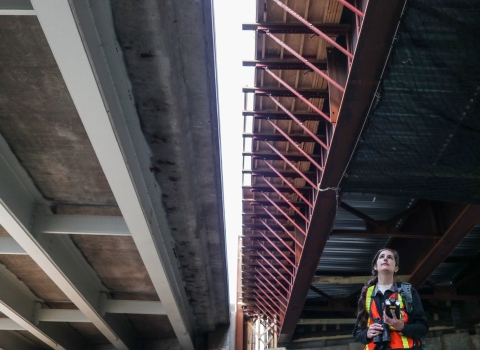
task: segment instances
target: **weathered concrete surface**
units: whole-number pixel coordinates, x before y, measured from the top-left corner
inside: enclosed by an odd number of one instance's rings
[[[38,21],[35,16],[0,16],[0,77],[0,132],[24,167],[31,176],[44,197],[53,201],[82,204],[115,204],[115,200],[84,129]]]
[[[474,350],[480,350],[480,335],[473,335],[475,336],[471,336],[472,345]]]
[[[123,51],[128,73],[133,87],[134,98],[144,134],[153,153],[151,167],[163,191],[163,200],[174,237],[176,254],[180,261],[188,297],[197,320],[198,332],[212,331],[217,323],[228,323],[228,298],[226,280],[225,249],[221,186],[218,124],[217,115],[213,45],[212,22],[208,14],[211,10],[209,1],[179,0],[141,1],[111,0],[116,32]]]

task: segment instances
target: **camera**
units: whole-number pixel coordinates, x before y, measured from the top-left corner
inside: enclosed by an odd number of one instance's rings
[[[394,313],[396,317],[398,320],[400,317],[400,303],[397,299],[397,301],[392,301],[388,299],[385,301],[384,308],[385,312],[388,317],[392,318],[393,316]]]
[[[388,343],[391,341],[390,335],[389,326],[386,324],[380,319],[374,318],[373,320],[375,324],[379,324],[382,325],[383,329],[383,332],[373,338],[373,341],[375,344]]]

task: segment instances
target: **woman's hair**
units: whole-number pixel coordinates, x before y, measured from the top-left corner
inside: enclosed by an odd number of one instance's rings
[[[394,255],[395,262],[395,266],[399,266],[399,256],[398,252],[392,249],[386,248],[381,248],[375,255],[372,262],[372,278],[363,286],[358,303],[357,319],[360,329],[365,329],[367,325],[368,317],[369,316],[366,310],[366,293],[369,287],[376,284],[378,281],[378,272],[374,267],[376,263],[381,252],[386,250],[391,251]]]

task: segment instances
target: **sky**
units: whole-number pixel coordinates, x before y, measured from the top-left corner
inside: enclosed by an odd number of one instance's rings
[[[254,68],[242,67],[242,59],[254,59],[254,31],[242,31],[242,23],[250,23],[255,22],[255,0],[230,1],[226,0],[214,0],[214,10],[216,33],[217,73],[222,158],[225,218],[227,246],[227,257],[229,280],[229,289],[230,303],[235,303],[236,297],[238,238],[242,233],[242,162],[243,140],[242,136],[244,120],[242,113],[244,106],[244,95],[242,91],[242,86],[253,86]]]

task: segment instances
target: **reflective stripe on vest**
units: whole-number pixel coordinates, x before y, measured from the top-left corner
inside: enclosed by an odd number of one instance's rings
[[[390,345],[392,349],[408,349],[413,347],[414,343],[413,339],[402,335],[391,326],[389,326],[390,330],[391,330],[390,334],[391,340]],[[373,322],[370,316],[374,318],[380,318],[380,315],[377,309],[376,303],[373,302],[372,296],[375,289],[375,284],[367,289],[365,306],[369,317],[367,322],[368,328]],[[398,296],[400,304],[401,313],[400,317],[406,324],[408,321],[408,315],[405,310],[403,300],[399,292]],[[375,345],[372,338],[372,341],[365,346],[364,350],[371,350],[375,349]],[[392,294],[393,297],[395,294]]]

